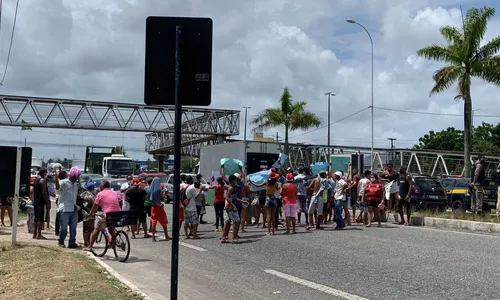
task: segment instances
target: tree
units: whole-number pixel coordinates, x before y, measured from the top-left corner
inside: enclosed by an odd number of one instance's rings
[[[478,77],[500,87],[500,56],[496,55],[500,48],[500,35],[481,46],[482,41],[486,32],[488,21],[495,15],[495,9],[491,7],[483,8],[472,8],[468,10],[460,28],[449,26],[441,27],[440,32],[447,42],[447,46],[433,45],[418,50],[417,54],[428,59],[445,62],[447,65],[436,71],[433,76],[434,86],[431,91],[431,95],[445,91],[457,82],[458,95],[455,99],[464,101],[464,148],[465,174],[470,174],[471,167],[470,156],[472,145],[472,127],[471,123],[472,103],[470,87],[472,77]]]
[[[119,154],[126,155],[125,149],[123,145],[119,145],[115,146],[112,150],[112,154]]]
[[[312,127],[319,127],[321,124],[321,120],[313,113],[305,110],[307,103],[304,101],[294,102],[287,86],[285,87],[280,99],[280,106],[277,108],[267,108],[260,112],[256,117],[251,120],[252,124],[258,125],[258,128],[266,130],[274,127],[283,126],[285,127],[285,136],[284,153],[289,155],[289,131],[294,131],[299,129],[306,130]]]
[[[443,150],[454,151],[464,151],[464,145],[463,141],[464,133],[462,130],[458,130],[452,127],[448,128],[439,132],[431,131],[419,139],[419,144],[412,147],[415,149]],[[482,123],[482,125],[473,128],[472,138],[472,151],[480,153],[494,155],[500,155],[500,124],[494,125],[486,123]]]

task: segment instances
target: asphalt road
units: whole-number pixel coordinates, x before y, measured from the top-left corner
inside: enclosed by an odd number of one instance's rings
[[[498,299],[500,258],[496,255],[500,245],[500,237],[496,236],[387,225],[382,228],[366,228],[356,225],[342,231],[327,230],[306,232],[304,228],[299,228],[299,235],[286,235],[264,236],[262,228],[249,227],[249,232],[243,234],[239,244],[221,244],[211,224],[214,220],[213,207],[208,207],[208,225],[201,225],[201,240],[186,240],[181,238],[179,272],[179,299],[366,299]],[[153,299],[169,299],[170,277],[171,242],[163,241],[155,243],[148,239],[132,239],[131,256],[126,263],[118,263],[110,256],[102,258],[105,262]],[[170,220],[171,206],[167,205]]]

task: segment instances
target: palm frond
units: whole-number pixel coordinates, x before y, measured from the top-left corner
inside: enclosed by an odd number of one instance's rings
[[[458,102],[459,101],[464,99],[463,95],[461,94],[457,95],[454,97],[454,100]]]
[[[301,113],[297,113],[292,115],[290,118],[290,123],[289,128],[293,131],[298,129],[305,130],[306,130],[312,127],[319,127],[321,124],[321,119],[315,114],[311,112],[307,111],[302,111]]]
[[[291,111],[290,110],[293,102],[291,94],[288,87],[285,87],[282,94],[280,98],[280,107],[284,114],[290,114]]]
[[[434,73],[433,77],[435,84],[430,93],[431,95],[442,92],[450,87],[464,71],[463,67],[454,65],[449,65],[451,66],[446,66],[438,70]]]
[[[440,31],[441,35],[446,39],[449,44],[463,44],[464,38],[463,34],[461,30],[455,27],[451,26],[445,26],[440,29]]]
[[[282,112],[280,108],[267,108],[262,111],[250,121],[252,125],[253,124],[258,125],[258,127],[252,130],[254,133],[257,128],[261,128],[265,130],[273,127],[280,126],[284,124],[284,121]]]
[[[463,61],[458,53],[451,47],[445,47],[437,45],[432,45],[421,49],[417,51],[417,55],[425,58],[431,60],[440,61],[457,65],[462,65]]]
[[[479,52],[476,54],[472,60],[473,62],[478,61],[496,54],[500,51],[500,36],[497,36],[480,48]]]
[[[493,17],[495,13],[495,9],[492,7],[484,7],[482,8],[473,8],[469,9],[466,15],[464,25],[466,47],[467,49],[467,54],[469,58],[473,58],[475,54],[479,52],[480,48],[480,44],[487,30],[487,25],[489,20]]]
[[[495,85],[500,86],[500,56],[491,56],[475,62],[474,63],[471,68],[471,75],[481,78],[486,81]]]

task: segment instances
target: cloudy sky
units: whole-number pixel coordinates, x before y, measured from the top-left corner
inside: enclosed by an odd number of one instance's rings
[[[50,0],[20,0],[18,16],[11,57],[0,94],[66,98],[135,103],[143,103],[145,18],[150,15],[212,17],[214,24],[213,89],[212,108],[239,109],[243,106],[251,106],[249,117],[263,108],[276,106],[284,86],[289,86],[294,99],[309,102],[308,108],[320,116],[327,123],[327,100],[323,93],[331,91],[337,95],[332,100],[332,122],[364,109],[370,105],[371,51],[368,37],[361,27],[344,21],[351,18],[364,25],[373,37],[375,58],[374,69],[375,77],[374,92],[375,106],[386,109],[375,109],[375,147],[390,147],[389,137],[397,138],[396,147],[412,147],[428,130],[440,130],[450,126],[462,128],[463,105],[454,101],[455,87],[448,92],[429,98],[433,73],[440,65],[415,57],[416,49],[443,41],[437,29],[444,25],[459,25],[461,20],[460,5],[465,11],[472,6],[500,6],[493,1],[445,0],[316,0],[312,1],[294,0],[169,0],[112,0],[102,1]],[[17,145],[26,139],[37,157],[83,157],[84,145],[114,146],[123,143],[131,156],[140,159],[148,158],[144,150],[144,134],[115,132],[37,129],[21,132],[20,128],[0,128],[0,145]],[[357,115],[332,125],[332,144],[370,146],[370,112],[366,110]],[[472,95],[474,109],[478,109],[473,123],[488,122],[497,123],[500,118],[499,89],[478,80],[473,82]],[[4,70],[14,15],[16,0],[3,0],[0,36],[0,73]],[[326,144],[327,126],[309,133],[292,132],[290,141]],[[500,34],[500,11],[490,24],[486,40]],[[283,128],[267,131],[267,136],[283,135]],[[243,136],[243,115],[239,138]],[[416,112],[395,112],[388,109]],[[6,116],[0,112],[0,119]]]

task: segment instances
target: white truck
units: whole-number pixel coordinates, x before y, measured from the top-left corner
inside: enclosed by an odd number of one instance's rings
[[[200,152],[200,158],[199,167],[194,169],[197,173],[201,173],[206,180],[209,181],[213,171],[220,171],[220,160],[223,158],[233,158],[241,160],[246,166],[245,173],[248,174],[254,173],[259,171],[263,168],[270,168],[273,163],[277,160],[281,151],[281,145],[273,142],[262,142],[248,141],[246,150],[245,148],[245,142],[241,141],[234,142],[203,147]]]
[[[134,171],[134,167],[135,163],[133,159],[124,155],[120,154],[113,154],[108,157],[104,157],[102,163],[102,173],[103,177],[108,178],[125,177],[129,175],[132,175]]]

